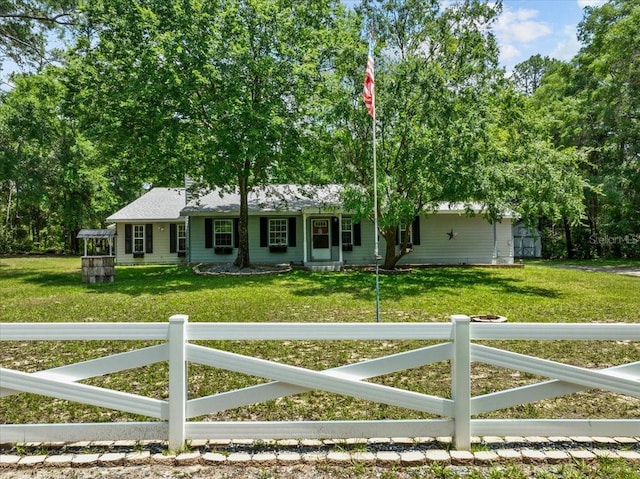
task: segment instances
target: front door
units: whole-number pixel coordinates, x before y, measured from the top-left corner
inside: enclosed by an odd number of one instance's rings
[[[311,250],[312,260],[331,260],[330,233],[329,229],[330,221],[329,219],[311,219],[312,235],[312,252]]]

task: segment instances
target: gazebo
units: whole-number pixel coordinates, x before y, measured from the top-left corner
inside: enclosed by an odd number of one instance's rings
[[[110,283],[114,281],[115,275],[115,266],[114,239],[117,232],[113,229],[81,229],[77,235],[77,239],[84,239],[84,254],[81,259],[82,261],[82,270],[83,282],[90,283]]]

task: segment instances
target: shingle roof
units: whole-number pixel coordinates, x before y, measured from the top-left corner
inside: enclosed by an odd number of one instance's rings
[[[184,188],[162,188],[158,187],[152,189],[140,197],[107,218],[108,221],[116,221],[155,220],[176,220],[180,218],[182,209],[186,205]]]
[[[342,210],[342,193],[344,189],[341,185],[311,186],[287,184],[289,185],[273,185],[262,187],[251,192],[248,199],[249,213],[286,212],[299,212],[305,209],[316,208]],[[240,196],[236,190],[229,191],[217,188],[209,192],[191,200],[182,211],[185,216],[212,214],[238,213],[240,209]],[[467,204],[463,203],[451,203],[443,202],[435,210],[443,215],[447,213],[460,214],[469,210],[479,214],[484,210],[483,205],[476,203]],[[507,210],[503,213],[505,217],[512,217],[513,213]]]
[[[116,232],[114,229],[81,229],[77,234],[76,238],[109,238],[115,236]]]
[[[343,189],[340,185],[316,186],[292,185],[271,185],[262,188],[256,189],[249,194],[248,205],[250,213],[265,212],[274,212],[278,211],[289,212],[301,211],[306,208],[312,208],[337,209],[341,207],[341,193]],[[210,192],[192,200],[188,204],[181,212],[187,215],[197,213],[229,213],[240,212],[240,196],[237,191],[227,192],[221,189],[215,189]]]

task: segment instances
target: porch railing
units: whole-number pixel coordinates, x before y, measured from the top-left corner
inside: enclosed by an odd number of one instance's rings
[[[455,315],[446,323],[191,323],[186,315],[174,315],[165,323],[0,323],[0,341],[155,340],[162,344],[32,373],[0,368],[0,397],[26,392],[147,416],[156,421],[70,424],[0,424],[0,437],[7,442],[31,442],[136,439],[168,440],[169,449],[179,449],[187,439],[265,439],[376,437],[453,437],[456,449],[469,450],[472,436],[544,435],[579,436],[639,436],[640,419],[473,419],[475,415],[591,389],[599,389],[640,399],[640,361],[594,370],[494,348],[472,342],[480,340],[569,340],[640,341],[640,324],[587,324],[471,323],[468,316]],[[320,390],[434,414],[441,418],[420,420],[323,421],[231,421],[201,422],[188,420],[195,417],[300,393],[309,390]],[[192,344],[195,340],[276,341],[309,340],[442,340],[438,344],[321,371],[308,369]],[[167,401],[79,383],[81,380],[168,360],[170,388]],[[443,397],[367,382],[371,378],[447,360],[451,361],[451,398]],[[196,363],[269,379],[267,383],[197,398],[187,398],[188,363]],[[471,362],[479,362],[550,378],[546,381],[471,397]]]

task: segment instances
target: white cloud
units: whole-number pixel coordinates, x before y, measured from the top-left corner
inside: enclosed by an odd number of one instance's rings
[[[521,52],[515,46],[507,44],[506,45],[500,44],[500,58],[503,63],[506,63],[521,56]]]
[[[588,6],[595,7],[602,6],[605,2],[606,4],[606,0],[576,0],[578,6],[582,9]]]
[[[564,61],[570,60],[575,56],[582,46],[577,38],[575,25],[565,25],[563,29],[562,37],[554,49],[548,56]]]
[[[524,9],[512,10],[506,7],[495,24],[494,30],[498,39],[504,43],[517,42],[522,42],[527,43],[549,34],[553,31],[545,22],[535,20],[539,14],[539,10],[529,9]]]
[[[493,29],[498,41],[500,50],[500,59],[502,64],[509,64],[521,58],[524,51],[533,42],[551,34],[552,30],[548,24],[538,20],[540,12],[534,9],[524,9],[524,8],[513,10],[506,6],[494,26]]]

